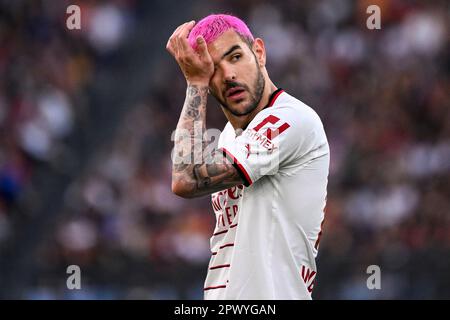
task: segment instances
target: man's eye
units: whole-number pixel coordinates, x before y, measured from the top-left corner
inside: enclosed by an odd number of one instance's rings
[[[232,61],[236,61],[240,59],[241,57],[241,55],[239,54],[235,54],[237,55],[233,55],[231,59]]]

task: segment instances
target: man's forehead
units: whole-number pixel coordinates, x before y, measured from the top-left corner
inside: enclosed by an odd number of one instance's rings
[[[229,29],[212,42],[208,44],[208,50],[211,55],[215,58],[220,59],[224,53],[228,51],[232,46],[238,45],[242,48],[245,43],[237,33],[233,29]]]

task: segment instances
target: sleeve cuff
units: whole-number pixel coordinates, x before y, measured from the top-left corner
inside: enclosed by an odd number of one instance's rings
[[[223,153],[223,154],[230,162],[236,169],[243,180],[244,182],[244,186],[248,187],[249,186],[253,183],[247,171],[244,167],[228,150],[224,148],[220,148],[220,149]]]

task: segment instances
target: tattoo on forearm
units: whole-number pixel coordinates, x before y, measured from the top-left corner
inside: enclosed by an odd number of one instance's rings
[[[189,85],[187,89],[186,101],[183,109],[186,121],[187,120],[191,119],[195,121],[201,120],[205,121],[204,120],[206,113],[206,105],[207,93],[208,89],[205,87],[200,87],[192,85]]]
[[[182,172],[188,168],[196,159],[201,159],[203,148],[203,140],[201,135],[205,127],[207,91],[207,87],[201,87],[189,85],[187,89],[186,98],[177,127],[177,133],[185,134],[188,132],[190,136],[188,139],[176,133],[175,142],[175,156],[173,168],[173,172]],[[201,128],[200,137],[196,137],[195,127],[200,125]],[[188,156],[185,152],[189,152]]]
[[[190,137],[186,138],[181,137],[176,134],[175,141],[173,172],[173,179],[177,180],[189,185],[194,194],[198,195],[205,194],[233,186],[242,181],[239,175],[232,165],[223,161],[223,156],[219,151],[208,157],[212,158],[212,162],[205,163],[205,158],[203,154],[206,147],[206,142],[203,138],[203,133],[205,130],[206,108],[208,88],[191,85],[189,85],[187,89],[185,102],[180,117],[177,127],[177,132],[189,133]],[[200,135],[194,131],[201,129]]]
[[[200,106],[202,100],[200,96],[193,96],[192,100],[188,105],[188,107],[186,111],[186,114],[190,117],[195,120],[199,120],[201,115],[199,110],[199,106]]]
[[[216,185],[220,183],[229,184],[229,183],[233,184],[236,178],[240,178],[236,170],[232,170],[232,165],[228,164],[214,164],[209,164],[195,165],[193,169],[194,176],[196,180],[198,188],[211,187]]]

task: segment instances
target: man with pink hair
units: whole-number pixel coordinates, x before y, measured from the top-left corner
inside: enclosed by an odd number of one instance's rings
[[[315,260],[320,238],[326,200],[329,163],[329,148],[322,122],[314,110],[276,86],[270,79],[266,67],[266,53],[263,40],[254,37],[245,23],[237,17],[220,14],[207,16],[197,23],[190,21],[179,26],[169,39],[166,48],[174,56],[187,82],[186,96],[175,134],[172,175],[172,191],[181,197],[190,198],[211,194],[217,224],[210,240],[212,254],[204,287],[204,299],[310,299],[317,271]],[[204,137],[207,99],[209,93],[216,98],[228,121],[219,139],[217,147],[210,153]]]

